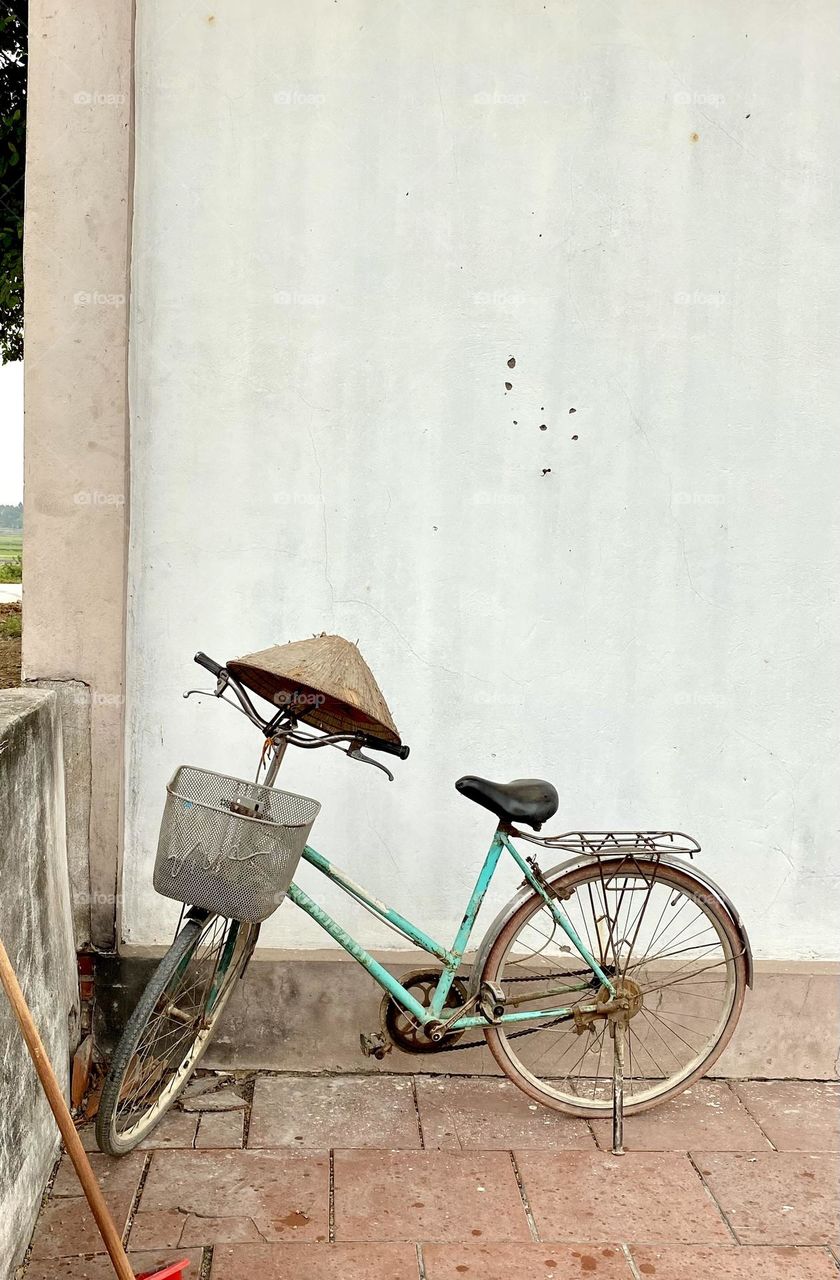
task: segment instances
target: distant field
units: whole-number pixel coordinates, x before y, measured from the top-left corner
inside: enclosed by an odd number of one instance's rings
[[[21,576],[19,558],[22,554],[22,534],[14,533],[0,533],[0,582],[4,583],[13,582],[20,582]]]
[[[0,689],[15,687],[20,684],[21,631],[22,627],[21,607],[18,602],[8,604],[0,604]]]
[[[0,562],[8,561],[22,554],[22,534],[18,533],[0,533]]]

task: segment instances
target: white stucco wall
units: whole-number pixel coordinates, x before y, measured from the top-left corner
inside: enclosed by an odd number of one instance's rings
[[[394,783],[329,751],[287,761],[286,784],[323,800],[313,842],[448,942],[492,831],[492,818],[454,793],[459,773],[552,778],[562,795],[556,829],[672,825],[700,836],[703,865],[741,905],[759,957],[827,959],[837,955],[837,929],[828,906],[839,869],[832,710],[838,673],[828,645],[836,611],[836,212],[830,199],[837,138],[833,78],[839,43],[828,0],[793,7],[728,1],[567,3],[220,0],[174,15],[165,0],[139,0],[137,169],[132,300],[132,517],[124,937],[131,944],[166,940],[176,913],[151,891],[151,866],[165,780],[180,761],[250,775],[259,746],[254,731],[227,709],[179,697],[202,678],[190,657],[199,646],[220,659],[327,629],[358,640],[413,751]],[[323,946],[326,938],[287,904],[263,933],[270,946]],[[346,906],[340,912],[369,944],[392,945],[393,936]]]

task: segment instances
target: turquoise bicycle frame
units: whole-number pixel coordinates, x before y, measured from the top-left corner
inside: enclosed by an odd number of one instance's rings
[[[511,855],[527,881],[542,899],[575,949],[612,998],[615,994],[614,985],[580,938],[558,903],[545,889],[526,860],[520,854],[501,825],[495,833],[452,946],[445,947],[391,907],[377,899],[309,845],[304,848],[302,858],[371,912],[441,963],[442,969],[428,1008],[422,1006],[402,984],[323,909],[296,884],[291,885],[287,896],[322,928],[370,974],[376,982],[422,1025],[440,1021],[457,971],[461,964],[480,908],[504,850]],[[571,1005],[552,1009],[506,1012],[492,1019],[492,1026],[572,1016]],[[456,1031],[491,1026],[491,1020],[479,1013],[447,1021],[447,1030]],[[579,1013],[596,1012],[595,1003],[575,1006]],[[567,987],[563,991],[586,990],[585,986]]]

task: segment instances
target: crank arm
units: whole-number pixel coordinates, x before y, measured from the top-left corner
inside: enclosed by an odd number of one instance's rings
[[[450,1030],[454,1023],[471,1012],[478,1003],[478,995],[476,994],[468,998],[464,1005],[457,1008],[450,1018],[445,1021],[442,1025],[442,1029],[444,1034]]]

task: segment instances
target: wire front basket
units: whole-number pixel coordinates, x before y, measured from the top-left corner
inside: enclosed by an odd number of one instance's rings
[[[180,766],[169,783],[155,862],[154,887],[159,894],[236,920],[258,922],[267,918],[281,903],[291,883],[320,804],[310,798],[189,766]]]

